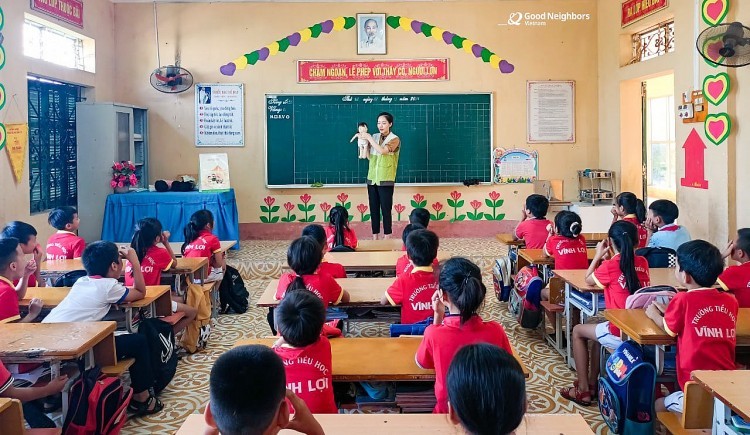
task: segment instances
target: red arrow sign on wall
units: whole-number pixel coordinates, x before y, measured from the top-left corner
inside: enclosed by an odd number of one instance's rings
[[[681,179],[681,186],[703,189],[708,189],[708,182],[705,178],[704,165],[705,158],[704,155],[706,146],[697,131],[693,129],[682,147],[685,151],[685,177]]]

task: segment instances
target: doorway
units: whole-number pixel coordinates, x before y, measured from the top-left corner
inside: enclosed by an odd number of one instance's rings
[[[643,195],[645,204],[649,204],[658,199],[666,199],[676,202],[676,151],[675,130],[676,108],[674,98],[674,74],[670,74],[649,79],[642,83],[642,153]]]

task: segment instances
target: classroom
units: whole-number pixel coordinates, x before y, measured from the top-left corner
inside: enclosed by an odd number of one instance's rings
[[[486,289],[470,314],[503,331],[494,347],[524,383],[526,410],[514,433],[739,433],[750,428],[750,406],[740,387],[750,360],[750,171],[741,169],[750,159],[750,71],[750,2],[742,0],[27,0],[0,4],[0,155],[0,276],[0,385],[0,432],[14,434],[51,424],[61,430],[76,393],[75,372],[96,367],[130,397],[123,426],[109,433],[204,433],[210,423],[213,368],[250,345],[259,353],[269,347],[287,364],[286,386],[299,393],[306,386],[334,397],[337,414],[312,412],[325,432],[473,433],[461,405],[479,413],[478,405],[451,398],[450,353],[444,367],[424,355],[440,329],[467,329],[458,293]],[[287,354],[293,351],[283,313],[317,304],[296,295],[303,287],[323,301],[326,316],[319,340],[332,350],[324,378],[291,381]],[[622,400],[612,381],[634,351],[640,359],[627,383],[641,392],[640,400]],[[100,293],[95,318],[75,312],[94,300],[81,292],[100,290],[106,280],[110,294]],[[685,305],[710,291],[715,304]],[[683,318],[693,321],[695,332],[674,329]],[[411,295],[393,296],[407,285],[419,286]],[[652,296],[635,290],[660,285]],[[40,372],[43,381],[18,384]]]

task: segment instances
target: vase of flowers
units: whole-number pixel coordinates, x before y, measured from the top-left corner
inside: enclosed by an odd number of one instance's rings
[[[114,162],[112,166],[112,178],[109,185],[113,188],[115,193],[125,193],[129,192],[130,186],[137,186],[138,182],[138,178],[135,174],[135,165],[130,161],[123,161],[119,162]]]

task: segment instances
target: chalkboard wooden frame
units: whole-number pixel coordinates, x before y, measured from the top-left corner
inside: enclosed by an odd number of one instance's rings
[[[383,96],[398,95],[429,96],[456,96],[485,95],[489,97],[489,107],[490,111],[489,118],[489,147],[487,157],[487,166],[489,170],[489,180],[482,180],[477,184],[486,185],[493,185],[494,165],[493,153],[495,146],[494,92],[488,91],[486,92],[447,92],[437,93],[422,92],[408,93],[398,92],[389,94],[383,93],[279,93],[264,93],[264,150],[265,170],[264,179],[266,187],[270,189],[307,189],[312,188],[311,184],[304,183],[296,184],[269,184],[268,135],[269,128],[268,123],[267,102],[269,97],[313,97],[318,96],[322,97],[339,96]],[[432,182],[428,183],[400,182],[396,181],[399,186],[455,186],[462,185],[462,182]],[[361,183],[337,183],[325,184],[320,187],[331,188],[361,187],[366,185],[364,178]]]

